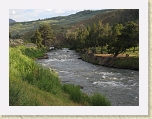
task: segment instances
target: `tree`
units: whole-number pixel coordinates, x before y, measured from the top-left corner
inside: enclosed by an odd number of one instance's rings
[[[78,48],[82,49],[86,47],[87,45],[87,40],[89,33],[88,31],[89,27],[88,28],[84,27],[85,28],[80,28],[78,29],[77,42]]]
[[[31,39],[32,42],[37,44],[37,47],[40,48],[42,47],[42,40],[40,32],[38,30],[37,28],[33,37]]]
[[[45,23],[44,23],[38,27],[40,28],[38,29],[41,35],[42,39],[42,44],[45,46],[50,46],[53,41],[54,37],[53,32],[49,24]]]
[[[126,23],[124,29],[122,31],[121,36],[120,34],[119,38],[123,44],[126,49],[128,48],[135,47],[133,48],[137,47],[137,46],[139,43],[139,25],[134,22],[130,21]]]
[[[115,58],[117,55],[126,51],[126,49],[136,46],[139,42],[139,28],[138,24],[137,24],[133,22],[127,22],[124,27],[121,24],[117,24],[113,26],[112,31],[113,32],[112,35],[114,40],[110,43],[108,47],[109,51],[109,53],[113,53]]]
[[[93,25],[93,33],[92,37],[93,35],[92,40],[93,38],[93,43],[96,49],[97,41],[97,33],[98,29],[95,23]]]
[[[31,41],[32,43],[36,43],[36,39],[33,37],[35,36],[31,37]]]
[[[9,38],[11,38],[12,37],[10,31],[9,34]]]
[[[91,47],[95,47],[93,50],[94,53],[96,53],[96,47],[98,43],[97,39],[98,33],[98,29],[95,23],[94,22],[93,27],[90,32],[90,42],[91,40],[90,45]]]
[[[102,55],[103,51],[103,46],[107,45],[106,44],[104,37],[104,27],[101,20],[98,22],[98,29],[97,33],[98,31],[97,35],[97,39],[98,43],[101,48],[101,51],[100,51]]]
[[[14,37],[17,39],[21,38],[21,36],[17,33]]]
[[[121,24],[117,24],[119,23],[115,24],[112,26],[112,31],[111,38],[112,38],[109,43],[108,46],[108,53],[110,53],[114,54],[114,58],[115,57],[119,54],[124,51],[122,45],[122,44],[118,38],[121,34],[121,30],[123,29],[123,25]]]

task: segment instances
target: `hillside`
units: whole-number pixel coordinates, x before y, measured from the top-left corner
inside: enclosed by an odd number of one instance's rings
[[[37,29],[40,24],[45,23],[49,23],[54,31],[57,32],[59,32],[62,26],[63,27],[66,29],[67,27],[82,21],[83,20],[88,19],[86,18],[90,18],[100,13],[106,12],[107,11],[111,11],[109,10],[96,10],[98,11],[84,10],[86,11],[82,11],[75,14],[72,14],[68,16],[60,16],[56,17],[48,18],[41,20],[32,21],[28,22],[18,22],[10,24],[10,31],[12,35],[12,36],[17,34],[18,33],[19,35],[23,35],[24,33]]]
[[[100,19],[101,21],[102,19],[103,23],[108,23],[111,25],[113,25],[115,23],[122,23],[132,20],[130,21],[134,21],[138,22],[139,18],[139,10],[132,10],[128,9],[120,10],[122,9],[116,10],[109,9],[107,10],[97,10],[95,11],[91,10],[87,10],[81,11],[75,14],[72,14],[68,16],[60,16],[56,17],[48,18],[41,20],[32,21],[28,22],[21,22],[11,23],[10,26],[10,32],[12,36],[19,35],[20,35],[23,40],[31,41],[30,40],[31,37],[34,33],[35,29],[37,29],[41,23],[49,23],[55,34],[57,34],[61,32],[64,33],[68,30],[70,29],[73,30],[77,28],[82,25],[87,26],[92,26],[93,23],[97,23]]]
[[[72,29],[74,29],[82,25],[87,26],[88,26],[92,27],[94,23],[98,23],[99,19],[100,21],[101,19],[103,24],[108,23],[110,24],[108,25],[113,25],[115,23],[124,23],[128,21],[133,21],[138,23],[139,21],[139,10],[133,9],[135,10],[129,9],[120,9],[118,10],[111,10],[100,13],[94,16],[87,19],[83,20],[82,21],[77,23],[72,26]]]
[[[11,19],[9,19],[9,24],[17,22],[15,20]]]

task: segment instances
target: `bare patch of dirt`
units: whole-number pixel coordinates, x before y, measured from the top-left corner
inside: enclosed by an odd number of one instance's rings
[[[94,56],[101,57],[113,57],[113,54],[94,54]],[[136,55],[131,55],[127,56],[126,54],[120,54],[116,57],[124,58],[125,57],[134,57]]]

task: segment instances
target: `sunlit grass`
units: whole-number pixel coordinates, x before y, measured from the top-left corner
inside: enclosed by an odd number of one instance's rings
[[[25,48],[17,47],[19,48],[10,48],[10,54],[9,69],[9,105],[15,106],[16,105],[31,105],[29,106],[36,105],[80,105],[70,100],[69,96],[62,91],[61,86],[58,75],[54,72],[49,69],[50,68],[43,67],[35,62],[34,60],[25,55],[23,55],[20,49],[24,50],[23,49]]]

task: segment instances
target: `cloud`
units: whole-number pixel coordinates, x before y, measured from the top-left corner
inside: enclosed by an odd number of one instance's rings
[[[13,9],[12,14],[15,14],[15,11]]]
[[[64,13],[64,11],[60,9],[58,9],[54,11],[56,12],[54,13],[59,14]]]
[[[59,16],[65,16],[76,13],[77,12],[81,10],[71,9],[10,9],[9,12],[9,18],[13,19],[18,22],[21,22],[35,20],[49,18]]]
[[[10,14],[13,15],[17,14],[16,13],[14,10],[10,10]]]
[[[46,9],[46,11],[52,11],[52,9]]]

